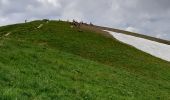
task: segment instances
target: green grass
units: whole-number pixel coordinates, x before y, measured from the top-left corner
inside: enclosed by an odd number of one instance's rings
[[[70,24],[66,22],[51,21],[47,23],[40,21],[36,21],[28,23],[12,25],[0,27],[0,47],[0,99],[5,100],[76,100],[110,100],[108,99],[119,100],[166,100],[170,99],[170,63],[154,57],[127,45],[123,44],[112,38],[89,30],[83,30],[83,32],[79,32],[77,28],[70,28]],[[34,29],[42,23],[45,25],[40,29]],[[3,36],[8,32],[13,32],[7,37]]]

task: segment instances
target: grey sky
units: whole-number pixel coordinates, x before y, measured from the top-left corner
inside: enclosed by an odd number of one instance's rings
[[[48,18],[53,19],[62,19],[66,20],[68,19],[70,20],[75,19],[80,21],[91,22],[95,24],[117,28],[132,31],[138,32],[149,35],[161,38],[170,40],[170,0],[0,0],[0,25],[4,25],[14,23],[20,22],[24,22],[25,19],[31,20],[36,19]]]

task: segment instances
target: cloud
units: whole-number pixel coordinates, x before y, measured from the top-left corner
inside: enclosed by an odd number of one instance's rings
[[[0,0],[0,24],[3,25],[19,22],[24,22],[25,19],[31,20],[34,19],[51,18],[49,19],[59,19],[70,20],[75,19],[81,21],[91,22],[95,24],[117,28],[123,29],[125,30],[127,29],[131,31],[135,31],[139,32],[143,34],[154,36],[158,36],[158,34],[167,34],[165,35],[161,35],[161,38],[168,39],[170,40],[170,29],[169,25],[170,21],[170,0]]]
[[[60,7],[61,6],[58,0],[36,0],[41,3],[43,4],[41,5],[44,5],[48,7],[50,7],[48,5],[56,7]]]
[[[138,32],[138,30],[133,27],[128,27],[127,26],[126,31],[134,32]]]
[[[167,36],[167,34],[158,34],[157,33],[156,38],[163,38]]]

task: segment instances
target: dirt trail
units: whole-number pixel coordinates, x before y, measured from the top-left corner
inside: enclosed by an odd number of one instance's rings
[[[40,24],[37,28],[38,29],[42,28],[44,24]]]
[[[8,32],[8,33],[4,35],[6,37],[10,35],[11,33],[12,32]]]
[[[9,32],[7,33],[1,37],[0,36],[1,41],[0,42],[0,46],[2,46],[6,38],[4,37],[8,37],[12,32]]]
[[[7,37],[13,33],[11,32],[9,32],[4,35],[0,37],[1,41],[0,40],[0,45],[2,45],[2,41],[3,42],[5,38],[3,37]],[[40,24],[39,26],[34,29],[39,29],[43,27],[44,25],[45,24]],[[45,22],[48,24],[49,22],[50,21]]]

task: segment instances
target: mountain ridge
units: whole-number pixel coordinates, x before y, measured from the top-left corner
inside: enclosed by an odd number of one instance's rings
[[[53,99],[64,100],[77,100],[81,99],[86,100],[101,100],[115,99],[120,100],[124,99],[127,100],[136,99],[140,100],[155,99],[170,99],[170,73],[170,62],[165,61],[138,50],[131,46],[125,44],[118,41],[109,34],[89,25],[80,27],[74,26],[72,28],[72,23],[63,21],[50,21],[48,22],[40,20],[31,22],[0,27],[0,33],[2,45],[0,45],[0,99],[13,100],[13,99],[24,100],[36,99],[43,100],[49,100]],[[6,37],[3,36],[9,32],[12,32]],[[43,27],[36,28],[41,25]]]
[[[138,33],[127,31],[119,29],[112,28],[101,26],[94,25],[96,26],[93,26],[102,30],[107,30],[111,31],[125,34],[134,36],[147,39],[158,42],[170,45],[170,41],[158,38],[146,35],[145,35]]]

